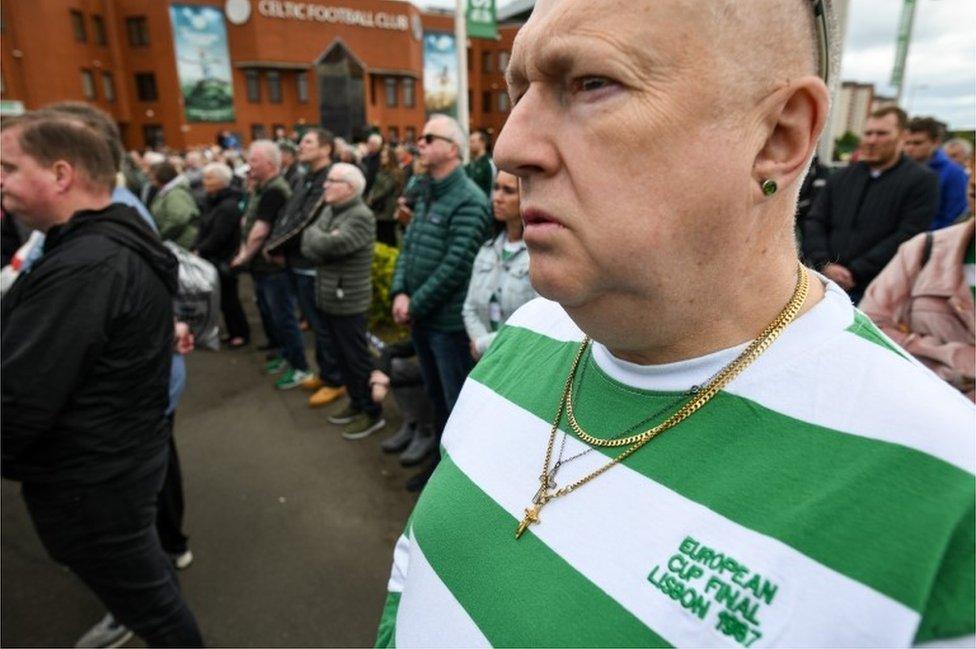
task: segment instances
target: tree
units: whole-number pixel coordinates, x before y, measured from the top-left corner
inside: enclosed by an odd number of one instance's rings
[[[858,136],[848,130],[840,137],[835,140],[835,144],[833,156],[833,161],[845,160],[857,149],[860,140]]]

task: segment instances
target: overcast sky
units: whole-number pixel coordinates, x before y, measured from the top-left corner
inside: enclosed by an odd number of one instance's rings
[[[912,41],[907,64],[902,106],[913,115],[932,115],[949,124],[951,129],[976,127],[976,0],[918,0]],[[902,2],[898,0],[849,0],[848,28],[841,79],[874,83],[879,94],[894,96],[896,90],[888,85],[894,61],[898,23]],[[454,0],[416,0],[417,5],[448,8],[455,6]],[[499,6],[505,6],[510,0],[499,0]]]

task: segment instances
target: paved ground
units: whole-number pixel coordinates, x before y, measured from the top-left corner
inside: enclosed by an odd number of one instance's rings
[[[177,413],[176,434],[183,467],[187,502],[186,528],[196,562],[181,574],[184,590],[210,646],[360,646],[372,644],[385,593],[393,546],[416,498],[401,488],[412,472],[379,451],[379,443],[397,424],[395,413],[388,417],[388,429],[359,442],[346,442],[324,418],[343,404],[310,411],[301,389],[278,393],[260,371],[264,355],[251,351],[195,352],[188,358],[189,386]],[[4,481],[0,494],[0,646],[71,646],[79,635],[102,616],[104,610],[80,582],[48,560],[31,527],[16,484]]]

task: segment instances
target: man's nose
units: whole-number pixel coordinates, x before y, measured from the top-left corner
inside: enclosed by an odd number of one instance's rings
[[[494,148],[494,161],[499,168],[520,177],[538,174],[550,175],[558,168],[559,158],[552,136],[556,128],[554,115],[547,111],[548,101],[542,90],[537,85],[531,85],[512,108]]]

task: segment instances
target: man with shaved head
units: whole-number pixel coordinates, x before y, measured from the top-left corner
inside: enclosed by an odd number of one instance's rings
[[[606,2],[542,0],[516,38],[507,74],[513,107],[493,152],[499,168],[519,176],[532,283],[542,296],[513,314],[467,379],[442,439],[442,458],[398,542],[378,639],[379,646],[903,646],[973,634],[974,407],[882,336],[833,281],[799,264],[793,224],[797,195],[828,114],[831,66],[828,3],[800,0]]]

